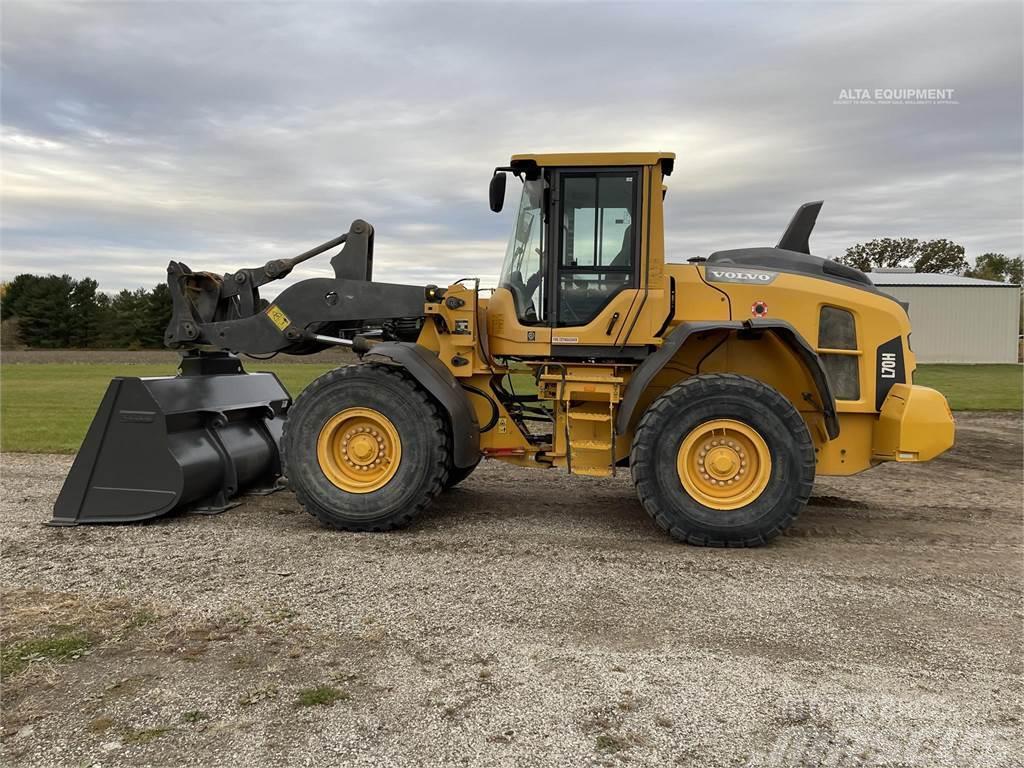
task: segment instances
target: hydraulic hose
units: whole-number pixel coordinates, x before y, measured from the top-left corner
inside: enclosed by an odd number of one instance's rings
[[[487,424],[480,428],[480,432],[485,433],[492,429],[496,425],[500,415],[500,411],[496,402],[484,391],[468,384],[461,384],[462,388],[485,399],[491,407],[491,416]]]

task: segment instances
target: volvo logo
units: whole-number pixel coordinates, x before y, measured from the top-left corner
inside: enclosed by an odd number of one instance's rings
[[[738,269],[732,270],[716,269],[712,268],[707,270],[708,278],[710,282],[735,283],[746,283],[765,284],[770,283],[774,280],[778,273],[769,271]]]

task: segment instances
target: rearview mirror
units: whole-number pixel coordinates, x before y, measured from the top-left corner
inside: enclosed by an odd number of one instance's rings
[[[498,212],[502,211],[505,195],[507,177],[505,173],[496,171],[492,177],[489,187],[489,199],[490,209],[494,212]]]

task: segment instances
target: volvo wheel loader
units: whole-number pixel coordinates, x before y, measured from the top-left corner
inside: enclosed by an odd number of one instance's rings
[[[663,202],[675,155],[662,153],[516,155],[490,178],[490,207],[501,211],[510,174],[521,184],[518,207],[496,290],[484,291],[470,278],[442,288],[373,281],[374,229],[357,219],[345,234],[296,257],[220,275],[170,262],[167,275],[174,303],[165,343],[183,354],[178,376],[113,380],[55,506],[54,525],[142,520],[177,510],[220,512],[246,493],[272,491],[285,479],[304,507],[325,525],[345,530],[376,531],[406,526],[441,492],[467,478],[482,458],[600,478],[629,472],[645,511],[671,536],[697,545],[761,545],[789,527],[809,499],[815,475],[852,475],[884,462],[927,462],[954,444],[954,421],[942,394],[911,383],[915,367],[907,308],[881,292],[858,270],[810,254],[809,239],[821,202],[800,206],[777,246],[726,250],[682,263],[666,262]],[[245,373],[237,355],[310,354],[338,345],[352,348],[360,362],[329,371],[293,400],[272,373]],[[259,291],[306,260],[341,246],[331,260],[334,276],[297,281],[268,303]],[[536,386],[523,387],[524,371]]]

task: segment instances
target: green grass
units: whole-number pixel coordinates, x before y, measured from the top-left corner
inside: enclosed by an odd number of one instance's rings
[[[137,376],[167,375],[175,373],[169,365],[139,365],[76,363],[12,364],[0,366],[0,451],[73,453],[77,451],[111,378],[118,375]],[[954,410],[1020,410],[1022,406],[1022,367],[1018,365],[920,365],[914,382],[936,388],[945,394]],[[263,370],[275,372],[294,397],[312,380],[330,368],[330,364],[297,363],[293,364],[257,363],[249,360],[246,368],[251,371]],[[513,378],[516,391],[522,393],[534,390],[531,375],[518,374]]]
[[[92,646],[92,642],[85,634],[73,633],[27,640],[5,647],[0,655],[0,675],[5,678],[24,670],[31,662],[44,660],[67,661],[76,658]]]
[[[966,365],[947,364],[919,365],[914,375],[914,383],[934,388],[945,394],[953,410],[1022,410],[1022,389],[1024,385],[1023,367],[1018,364]]]
[[[323,685],[312,688],[304,689],[300,690],[298,694],[297,705],[302,707],[321,706],[333,706],[334,703],[341,700],[346,700],[350,698],[349,694],[331,686]]]
[[[127,730],[123,735],[124,741],[129,744],[147,744],[169,733],[173,729],[165,726],[159,726],[151,728]]]
[[[50,364],[17,364],[0,366],[0,451],[76,453],[112,377],[117,376],[154,376],[175,374],[173,366],[155,364],[135,365],[80,363],[54,363]],[[249,362],[246,367],[250,372],[271,371],[277,374],[293,397],[318,376],[330,368],[330,364],[278,364]]]

